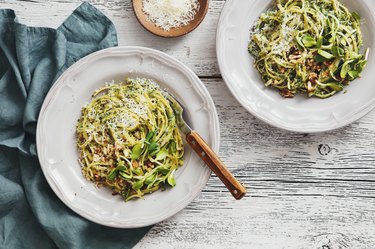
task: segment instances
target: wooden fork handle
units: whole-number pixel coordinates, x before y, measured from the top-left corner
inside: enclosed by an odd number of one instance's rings
[[[231,193],[237,200],[241,199],[246,193],[246,188],[240,183],[238,181],[218,157],[216,154],[208,145],[197,132],[193,131],[186,135],[187,142],[188,142],[194,150],[208,166],[219,178],[223,182],[227,188]]]

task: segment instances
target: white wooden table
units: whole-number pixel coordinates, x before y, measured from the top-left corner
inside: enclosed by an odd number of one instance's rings
[[[120,45],[133,45],[151,47],[168,53],[186,64],[198,74],[211,94],[217,107],[221,126],[221,143],[220,156],[237,177],[248,187],[249,193],[242,201],[234,201],[217,177],[212,176],[202,194],[185,209],[170,219],[155,225],[136,247],[141,249],[152,248],[266,248],[330,249],[343,248],[375,248],[375,111],[353,124],[337,131],[321,134],[295,134],[274,128],[258,120],[248,113],[233,98],[222,79],[216,60],[215,45],[216,24],[225,1],[211,1],[209,12],[201,26],[192,33],[184,37],[175,39],[166,39],[154,36],[143,29],[138,23],[133,13],[130,0],[91,0],[92,4],[101,10],[113,21],[117,28]],[[16,11],[20,22],[31,25],[56,27],[80,4],[81,0],[34,0],[30,1],[0,0],[0,8],[11,8]]]

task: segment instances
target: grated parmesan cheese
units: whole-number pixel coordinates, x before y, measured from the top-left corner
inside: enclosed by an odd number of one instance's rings
[[[290,49],[290,43],[293,41],[294,37],[293,32],[294,34],[295,30],[287,25],[287,23],[291,20],[296,19],[298,15],[293,14],[291,15],[287,14],[289,15],[284,15],[282,21],[280,28],[281,40],[277,43],[272,45],[272,51],[277,54],[281,54],[284,51],[289,51]]]
[[[172,28],[176,28],[187,25],[191,21],[195,18],[194,17],[199,9],[199,4],[198,0],[143,0],[143,11],[147,14],[148,20],[152,22],[166,31],[170,30]]]

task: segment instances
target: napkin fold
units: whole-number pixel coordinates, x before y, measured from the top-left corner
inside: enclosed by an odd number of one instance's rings
[[[123,248],[132,248],[150,228],[134,229],[118,229],[105,227],[91,222],[79,216],[62,203],[53,192],[47,183],[41,170],[37,157],[35,137],[38,115],[45,96],[52,85],[59,75],[77,60],[95,51],[109,47],[117,46],[117,36],[115,28],[111,21],[90,4],[85,2],[74,11],[58,29],[26,26],[17,22],[14,11],[6,9],[0,10],[0,248]]]

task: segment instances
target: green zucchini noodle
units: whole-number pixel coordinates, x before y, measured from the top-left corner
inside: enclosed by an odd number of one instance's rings
[[[262,14],[252,29],[248,49],[255,59],[255,66],[260,73],[265,85],[279,89],[281,95],[285,97],[294,97],[297,92],[306,93],[309,97],[314,96],[321,98],[327,98],[343,90],[349,82],[359,77],[367,62],[368,48],[365,55],[361,54],[362,40],[360,17],[356,12],[350,12],[339,0],[276,0],[276,5]]]
[[[82,109],[81,116],[78,122],[76,130],[80,164],[83,175],[98,186],[106,186],[112,188],[114,194],[121,194],[125,201],[135,198],[139,198],[147,193],[151,193],[159,189],[175,185],[174,173],[183,163],[184,145],[176,121],[173,110],[167,98],[167,94],[152,80],[137,78],[133,79],[126,79],[122,84],[110,84],[94,92],[91,102]]]

